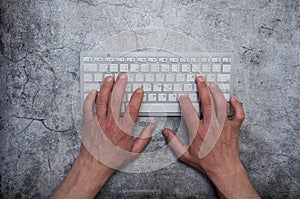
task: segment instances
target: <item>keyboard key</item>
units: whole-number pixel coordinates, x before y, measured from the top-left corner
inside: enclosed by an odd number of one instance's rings
[[[167,64],[161,64],[161,72],[169,72],[170,68],[169,70],[169,65]]]
[[[179,61],[177,57],[171,57],[169,58],[171,63],[177,63]]]
[[[138,60],[136,61],[141,62],[146,62],[148,60],[144,57],[140,57],[136,59]]]
[[[85,73],[83,78],[85,82],[86,81],[93,81],[93,74],[91,73]]]
[[[167,96],[164,92],[163,94],[158,94],[158,101],[166,101],[167,100]]]
[[[185,74],[176,74],[176,81],[180,81],[178,82],[182,81],[185,81],[186,79],[185,78]]]
[[[202,57],[201,60],[202,63],[209,63],[210,62],[210,58],[208,57]]]
[[[152,93],[148,94],[148,101],[156,101],[157,94],[155,93]]]
[[[97,71],[97,64],[84,64],[83,66],[83,70],[86,71],[92,71],[90,72],[94,71]]]
[[[153,91],[162,91],[162,84],[153,84]]]
[[[193,91],[193,89],[192,84],[184,84],[184,85],[183,89],[184,87],[183,91]]]
[[[197,73],[201,72],[201,68],[200,65],[197,65],[193,64],[192,67],[192,72],[199,72]]]
[[[148,62],[153,63],[157,62],[157,58],[153,57],[149,57],[148,60]]]
[[[172,67],[172,72],[179,72],[180,70],[180,69],[179,65],[175,64],[173,64]]]
[[[172,84],[164,84],[163,86],[163,90],[166,91],[172,91],[172,86],[173,88]]]
[[[207,82],[212,82],[216,81],[216,74],[207,74]]]
[[[130,73],[128,74],[127,75],[128,79],[127,77],[128,82],[133,82],[134,80],[134,75]]]
[[[164,57],[160,57],[159,60],[159,62],[163,63],[167,63],[168,62],[168,58]]]
[[[211,72],[211,65],[209,64],[203,64],[202,67],[202,72]]]
[[[138,82],[143,82],[144,80],[144,74],[136,74],[135,76],[135,80]]]
[[[147,64],[141,64],[141,72],[149,72],[149,65]]]
[[[115,61],[120,62],[124,62],[125,60],[125,58],[123,57],[122,57],[115,58]]]
[[[231,58],[229,57],[224,57],[222,60],[223,63],[230,63],[231,62]]]
[[[107,72],[108,70],[108,64],[99,64],[99,71],[102,72]]]
[[[171,82],[175,81],[175,75],[173,74],[167,74],[166,76],[166,80],[167,82]]]
[[[131,64],[130,67],[130,71],[133,72],[138,72],[139,70],[139,65],[137,64]]]
[[[174,84],[174,89],[173,87],[174,91],[182,91],[182,84]]]
[[[83,57],[83,61],[85,62],[89,62],[93,61],[93,58],[91,57]]]
[[[191,69],[190,65],[186,64],[183,64],[181,68],[183,69],[181,69],[183,73],[184,72],[190,72],[191,70]]]
[[[226,93],[224,95],[226,101],[229,101],[230,99],[230,95]]]
[[[180,58],[180,62],[183,63],[184,63],[188,62],[188,58],[182,58],[184,57]]]
[[[160,81],[160,82],[164,81],[164,75],[162,74],[156,74],[156,81]]]
[[[192,102],[197,102],[198,101],[197,94],[196,93],[193,93],[189,94],[189,97]]]
[[[212,67],[212,72],[221,72],[221,65],[219,64],[213,64]]]
[[[135,91],[137,88],[141,88],[141,84],[139,83],[136,83],[132,84],[132,91]]]
[[[94,76],[94,81],[99,81],[100,82],[104,80],[103,78],[103,74],[101,73],[95,73]]]
[[[84,92],[90,92],[90,91],[95,89],[98,90],[99,90],[99,84],[91,83],[85,83],[84,86]]]
[[[145,102],[147,101],[147,94],[144,93],[142,101]]]
[[[129,71],[128,68],[128,64],[120,64],[120,72],[128,72]]]
[[[132,85],[130,84],[126,84],[126,86],[125,91],[128,92],[132,92]]]
[[[102,57],[94,57],[94,61],[96,62],[100,62],[104,61],[104,58]]]
[[[216,63],[220,63],[221,62],[221,58],[217,58],[215,57],[211,59],[211,62]]]
[[[197,84],[193,84],[193,90],[194,92],[198,92],[198,88]]]
[[[113,62],[114,60],[114,58],[112,57],[106,57],[105,60],[107,62]]]
[[[190,60],[190,62],[195,63],[199,62],[201,60],[197,57],[191,57]]]
[[[140,108],[140,112],[145,113],[150,113],[148,112],[155,113],[160,113],[165,111],[169,113],[176,113],[180,112],[180,107],[179,103],[154,103],[156,104],[150,103],[142,103]]]
[[[225,82],[230,81],[230,74],[217,74],[217,81],[220,82]]]
[[[232,72],[231,71],[231,65],[226,65],[228,64],[225,65],[224,63],[223,68],[223,72],[228,73]]]
[[[157,64],[151,64],[151,72],[159,72],[159,65]]]
[[[176,102],[177,101],[177,97],[176,94],[172,93],[170,94],[168,94],[168,100],[172,102]]]
[[[152,91],[152,85],[148,83],[143,83],[143,85],[142,86],[144,91]]]
[[[121,106],[121,112],[124,113],[125,111],[125,107],[126,109],[125,103],[122,103]]]
[[[132,94],[133,93],[127,93],[127,101],[130,101]]]
[[[229,92],[230,90],[230,84],[218,84],[220,89],[221,89],[222,92]]]
[[[153,82],[154,80],[154,74],[146,74],[145,78],[147,82]]]
[[[110,64],[109,69],[110,72],[118,72],[119,71],[118,66],[118,64]]]
[[[135,62],[136,60],[136,58],[134,57],[128,57],[125,59],[129,62]]]
[[[194,82],[195,82],[195,74],[187,74],[187,81]]]

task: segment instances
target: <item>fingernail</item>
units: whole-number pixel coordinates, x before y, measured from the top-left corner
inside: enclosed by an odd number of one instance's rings
[[[143,91],[141,88],[138,88],[136,91],[136,93],[140,94],[144,92]]]
[[[113,78],[111,77],[113,76],[107,76],[106,78],[106,82],[111,82]]]
[[[217,88],[217,84],[216,83],[212,83],[211,85],[210,83],[210,88],[214,89]]]
[[[169,130],[163,130],[162,133],[166,139],[169,135]]]
[[[199,76],[198,79],[200,82],[205,82],[205,77],[203,76]]]
[[[125,79],[126,78],[126,74],[124,73],[120,73],[119,76],[120,79]]]

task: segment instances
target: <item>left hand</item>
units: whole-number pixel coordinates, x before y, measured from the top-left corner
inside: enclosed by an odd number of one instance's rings
[[[143,96],[143,90],[140,88],[134,91],[123,117],[120,117],[120,112],[122,100],[127,80],[126,74],[120,74],[115,84],[114,79],[112,76],[106,77],[99,94],[96,90],[90,92],[86,98],[83,108],[83,132],[80,153],[67,176],[51,197],[52,198],[94,198],[100,189],[114,172],[127,164],[139,155],[151,140],[152,132],[154,128],[154,124],[150,123],[145,127],[137,138],[133,137],[134,128],[138,115]],[[94,110],[95,100],[96,102],[96,113]]]
[[[143,97],[143,90],[140,88],[136,89],[133,94],[126,109],[123,117],[120,117],[121,104],[127,80],[127,74],[121,73],[118,77],[115,84],[113,77],[106,77],[99,93],[95,91],[91,91],[86,98],[83,108],[83,132],[81,150],[81,155],[83,158],[89,154],[101,164],[111,169],[111,171],[119,169],[124,166],[132,160],[137,157],[137,155],[143,151],[151,139],[152,132],[154,128],[154,124],[150,123],[143,129],[138,138],[133,138],[134,129]],[[96,114],[94,111],[94,103],[96,99]],[[91,158],[86,158],[90,161]]]

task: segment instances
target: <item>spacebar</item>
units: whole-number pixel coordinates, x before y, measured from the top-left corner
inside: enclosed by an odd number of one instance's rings
[[[181,111],[179,103],[147,103],[142,103],[140,108],[140,112],[155,112],[159,113],[164,112],[172,112],[177,113]]]

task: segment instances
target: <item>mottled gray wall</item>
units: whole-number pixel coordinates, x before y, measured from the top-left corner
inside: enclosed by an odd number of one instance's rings
[[[300,172],[299,95],[300,63],[299,59],[300,25],[299,0],[154,0],[150,1],[126,0],[111,1],[103,0],[0,0],[0,37],[0,81],[0,128],[1,132],[0,143],[0,173],[1,187],[0,198],[45,198],[51,194],[67,173],[79,151],[80,135],[78,116],[74,110],[78,107],[79,63],[79,52],[84,49],[92,49],[97,41],[107,38],[114,34],[131,29],[147,27],[158,27],[181,32],[197,41],[207,51],[234,51],[235,61],[234,95],[243,102],[246,114],[246,119],[240,131],[241,157],[251,179],[261,196],[272,198],[300,198]],[[217,198],[214,190],[210,183],[203,175],[179,163],[175,163],[163,169],[154,172],[137,174],[119,173],[112,177],[100,193],[99,197],[106,198]],[[150,148],[161,147],[165,144],[158,127]],[[178,118],[168,118],[167,125],[173,127]]]

